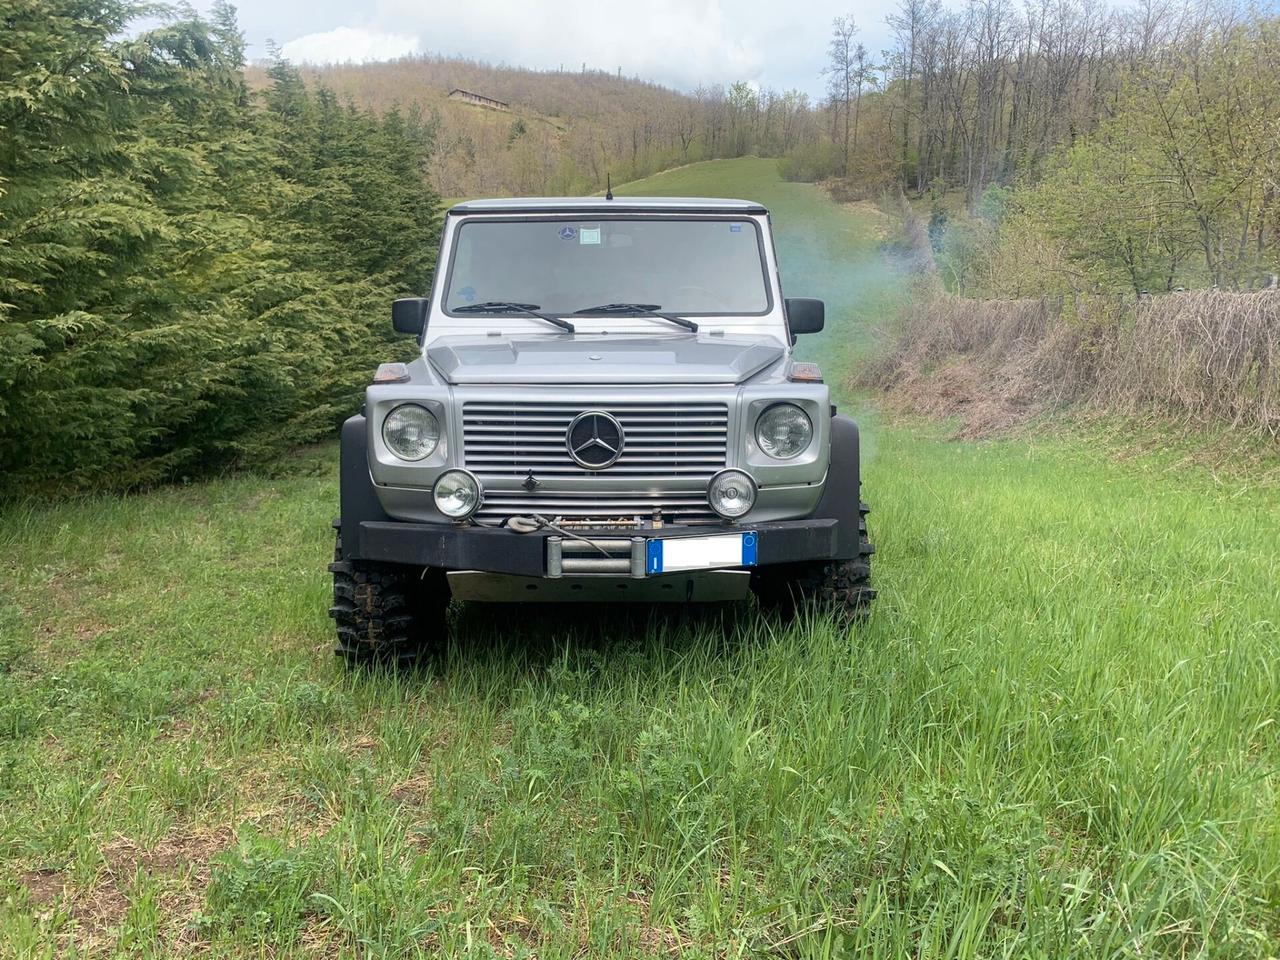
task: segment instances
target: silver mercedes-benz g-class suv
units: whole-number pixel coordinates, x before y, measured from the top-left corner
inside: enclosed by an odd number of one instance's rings
[[[446,214],[436,278],[429,297],[397,300],[391,310],[395,330],[418,336],[421,353],[413,362],[382,364],[367,391],[364,413],[345,422],[341,443],[341,508],[333,573],[338,652],[351,660],[405,659],[445,639],[449,601],[724,601],[755,595],[764,607],[787,613],[812,600],[846,617],[866,607],[874,595],[860,484],[858,428],[852,419],[837,415],[816,365],[792,359],[795,336],[823,329],[822,301],[783,298],[767,210],[741,199],[611,198],[486,200],[459,204]]]

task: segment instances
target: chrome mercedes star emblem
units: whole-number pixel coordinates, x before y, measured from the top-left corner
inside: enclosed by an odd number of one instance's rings
[[[607,412],[594,410],[581,413],[571,422],[566,435],[567,448],[570,456],[579,465],[590,470],[599,470],[607,468],[616,462],[622,453],[624,441],[624,433],[620,422]]]

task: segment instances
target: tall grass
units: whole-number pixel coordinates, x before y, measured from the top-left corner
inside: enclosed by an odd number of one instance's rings
[[[1189,423],[1227,425],[1269,438],[1280,436],[1280,291],[1234,292],[1203,290],[1138,299],[1098,297],[1069,300],[972,300],[934,292],[916,300],[893,331],[883,353],[862,371],[862,382],[912,398],[920,405],[953,410],[974,404],[995,424],[1040,410],[1078,404],[1125,414],[1154,414]]]
[[[1276,491],[1242,488],[1218,494],[1206,478],[1157,476],[1065,446],[961,445],[880,429],[868,473],[880,597],[871,619],[848,632],[816,618],[789,628],[739,611],[459,610],[451,649],[413,674],[349,675],[331,660],[326,598],[334,451],[275,482],[244,476],[141,496],[11,511],[0,518],[3,656],[0,678],[0,957],[53,956],[77,948],[113,956],[601,956],[1268,957],[1280,935],[1277,613]]]

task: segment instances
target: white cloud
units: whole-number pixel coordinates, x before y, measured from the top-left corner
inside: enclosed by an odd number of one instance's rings
[[[417,52],[419,48],[419,39],[414,35],[343,26],[329,31],[308,34],[282,44],[282,54],[294,63],[334,63],[388,60]]]
[[[615,71],[682,87],[759,77],[764,60],[753,37],[744,36],[739,19],[728,0],[650,0],[643,4],[613,0],[561,0],[553,5],[537,0],[471,0],[465,3],[423,3],[419,0],[378,0],[371,21],[417,32],[424,49],[535,68],[577,70],[585,63],[589,69]]]

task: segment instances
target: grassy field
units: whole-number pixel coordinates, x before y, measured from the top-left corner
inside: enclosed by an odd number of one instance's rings
[[[449,654],[408,675],[347,674],[330,656],[327,564],[336,498],[334,448],[306,451],[264,477],[241,476],[141,496],[9,509],[0,516],[0,957],[123,956],[825,957],[1269,957],[1280,951],[1280,628],[1280,491],[1138,457],[1121,462],[1076,440],[949,443],[935,429],[890,426],[863,412],[879,600],[870,620],[846,632],[818,620],[788,629],[737,613],[578,611],[555,619],[464,609]],[[832,374],[849,370],[869,321],[896,297],[896,278],[879,261],[869,220],[828,204],[814,187],[778,182],[770,162],[747,160],[686,167],[628,191],[754,196],[773,208],[787,293],[828,298],[830,332],[804,345]]]

